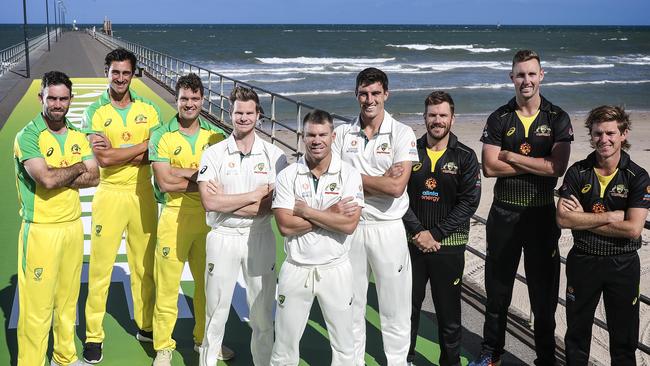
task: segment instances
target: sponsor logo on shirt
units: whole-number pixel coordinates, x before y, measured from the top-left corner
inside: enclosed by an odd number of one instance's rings
[[[443,173],[447,174],[451,174],[456,175],[458,171],[458,167],[455,162],[451,161],[453,162],[447,162],[441,169]]]
[[[135,122],[136,124],[147,123],[147,118],[146,116],[142,114],[138,114],[135,118]]]
[[[548,137],[550,136],[552,131],[550,127],[548,125],[544,124],[539,126],[538,126],[534,133],[535,133],[536,136],[543,137]]]
[[[585,184],[581,190],[581,194],[582,193],[584,194],[590,191],[592,187],[592,185],[590,184]]]
[[[174,155],[179,155],[181,153],[182,149],[182,147],[181,146],[177,146],[177,147],[173,152]]]
[[[650,201],[650,186],[649,184],[646,188],[646,194],[644,196],[644,200],[646,201]]]
[[[53,147],[50,147],[47,149],[46,156],[49,157],[53,154],[54,150]]]
[[[131,138],[131,133],[127,131],[124,131],[121,136],[123,141],[126,142],[128,142]]]
[[[611,196],[616,197],[627,198],[629,190],[626,188],[624,184],[617,184],[611,189],[610,194]]]
[[[198,169],[198,163],[196,162],[191,162],[190,165],[190,169]]]
[[[599,202],[597,202],[592,205],[592,212],[595,213],[603,213],[607,211],[607,210],[603,203]]]
[[[391,149],[388,143],[383,143],[377,148],[376,153],[379,154],[389,154],[391,153]]]
[[[525,142],[521,144],[519,150],[522,155],[526,155],[526,156],[532,151],[532,147],[529,143]]]
[[[359,151],[358,146],[357,147],[358,141],[355,139],[353,139],[350,143],[350,145],[346,150],[347,153],[356,153]]]
[[[206,169],[207,171],[207,166],[204,165],[201,169],[199,173],[201,174],[205,173]]]
[[[231,162],[228,163],[228,167],[230,168],[234,168],[235,167],[235,163],[231,161]]]
[[[433,190],[437,187],[437,181],[433,178],[431,177],[426,179],[424,183],[427,190],[422,191],[421,194],[421,199],[434,202],[438,202],[440,198],[438,192]]]
[[[488,128],[487,123],[484,127],[482,134],[484,138],[487,138],[489,136],[488,132]]]
[[[110,119],[107,119],[104,123],[104,127],[107,127],[111,125],[112,121],[112,119],[108,118]]]
[[[413,164],[412,171],[415,172],[421,169],[422,165],[422,163],[416,163],[414,166]]]
[[[511,136],[515,133],[516,129],[515,127],[512,127],[507,131],[506,136]]]

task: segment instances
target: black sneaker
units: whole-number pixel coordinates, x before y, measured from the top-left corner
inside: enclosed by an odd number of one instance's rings
[[[103,345],[102,343],[87,342],[84,344],[83,355],[84,361],[89,364],[96,364],[102,361],[103,357],[102,351]]]
[[[139,329],[137,333],[136,334],[136,339],[141,342],[145,342],[152,343],[153,341],[153,332],[151,331],[146,331]]]

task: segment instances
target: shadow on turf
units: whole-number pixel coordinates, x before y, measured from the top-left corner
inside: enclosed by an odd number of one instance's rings
[[[7,349],[8,349],[10,357],[10,365],[17,365],[17,348],[16,329],[8,329],[12,310],[14,294],[16,294],[17,280],[17,273],[11,276],[9,285],[1,290],[0,291],[0,306],[4,314],[5,319],[4,326]]]

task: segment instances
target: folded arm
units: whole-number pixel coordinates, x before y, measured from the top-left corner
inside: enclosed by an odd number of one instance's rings
[[[381,176],[374,176],[362,175],[362,182],[364,190],[368,195],[382,195],[397,198],[401,197],[405,190],[411,173],[412,161],[402,161],[395,164]]]
[[[28,174],[40,185],[47,189],[55,189],[67,186],[77,178],[77,177],[86,172],[86,167],[83,162],[76,163],[68,167],[56,168],[48,166],[44,158],[33,158],[24,161],[23,164]]]
[[[75,178],[68,186],[75,189],[91,187],[97,186],[99,183],[99,172],[97,163],[95,159],[90,159],[83,161],[86,171]]]

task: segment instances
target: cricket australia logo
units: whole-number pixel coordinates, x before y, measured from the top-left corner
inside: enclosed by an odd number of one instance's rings
[[[626,188],[624,184],[617,184],[611,189],[610,194],[612,196],[616,197],[627,198],[629,190]]]
[[[389,154],[391,153],[391,149],[388,143],[383,143],[377,148],[376,153],[379,154]]]
[[[78,144],[74,144],[71,148],[71,150],[72,154],[79,155],[81,150],[79,145]]]
[[[458,167],[455,162],[452,161],[447,163],[441,169],[443,173],[447,174],[451,174],[456,175],[458,172]]]
[[[39,268],[35,268],[33,274],[34,272],[34,280],[37,281],[41,281],[43,272],[43,268],[41,267],[37,267]]]
[[[135,122],[136,124],[145,123],[147,122],[147,118],[146,116],[142,114],[138,114],[135,118]]]
[[[265,164],[266,163],[262,162],[260,163],[259,163],[255,166],[254,171],[255,174],[266,174],[268,173],[264,171],[265,165]]]
[[[551,128],[547,125],[545,124],[538,127],[537,128],[534,133],[535,133],[536,136],[545,137],[549,137],[551,134]]]
[[[102,236],[101,235],[102,229],[102,225],[96,225],[95,228],[95,235],[98,237]]]
[[[208,271],[210,275],[213,273],[214,265],[213,263],[208,263]]]
[[[283,305],[286,299],[285,295],[279,295],[278,297],[278,301],[280,305]]]
[[[325,194],[338,194],[337,189],[337,183],[332,183],[327,186],[327,192],[326,190]]]
[[[163,257],[167,258],[170,252],[170,247],[163,247],[162,249],[162,253]]]

